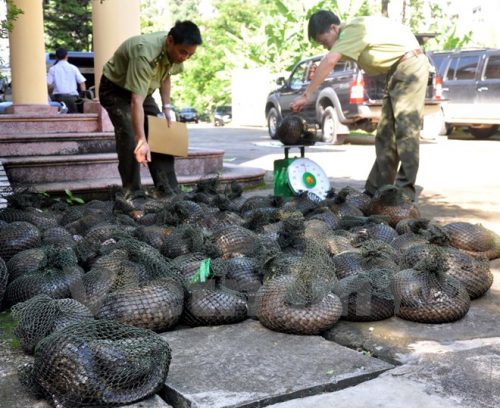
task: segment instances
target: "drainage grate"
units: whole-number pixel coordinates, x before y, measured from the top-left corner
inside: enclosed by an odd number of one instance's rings
[[[5,197],[9,196],[8,195],[12,194],[12,189],[8,179],[7,175],[3,166],[2,162],[0,160],[0,208],[4,208],[7,207],[7,201]]]

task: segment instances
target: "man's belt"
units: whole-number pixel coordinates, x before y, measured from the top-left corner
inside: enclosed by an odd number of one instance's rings
[[[407,52],[398,60],[398,63],[400,63],[412,57],[417,56],[423,54],[423,53],[422,49],[418,48]]]

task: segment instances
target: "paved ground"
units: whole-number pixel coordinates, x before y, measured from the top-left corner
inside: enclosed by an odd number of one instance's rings
[[[374,323],[340,322],[324,336],[345,348],[345,357],[355,350],[370,360],[375,359],[391,368],[373,379],[367,378],[334,388],[315,388],[314,394],[335,389],[335,391],[307,397],[307,393],[295,393],[294,385],[309,381],[298,366],[293,372],[299,379],[292,382],[292,388],[283,390],[292,400],[275,404],[275,408],[349,408],[381,407],[388,408],[412,407],[445,408],[496,408],[500,406],[500,259],[490,263],[495,277],[493,286],[485,297],[474,301],[467,316],[459,322],[442,325],[417,324],[394,318]],[[424,216],[442,221],[461,220],[482,224],[500,234],[500,181],[499,177],[500,137],[485,141],[470,140],[465,133],[457,133],[450,139],[441,136],[421,143],[421,164],[418,181],[420,187],[419,206]],[[206,342],[218,329],[209,328],[206,332],[199,328],[165,334],[172,344],[177,344],[178,359],[173,366],[166,386],[188,387],[191,380],[196,387],[210,385],[211,373],[217,371],[215,379],[220,382],[225,373],[230,387],[236,388],[266,380],[266,376],[272,376],[272,368],[264,363],[265,376],[257,377],[263,372],[241,374],[234,359],[210,363],[208,355],[219,342]],[[264,168],[271,174],[274,160],[282,158],[282,148],[270,141],[266,130],[261,128],[215,128],[204,125],[190,125],[191,146],[225,149],[225,160],[231,163]],[[350,185],[361,188],[374,159],[374,148],[368,136],[354,136],[349,139],[350,143],[341,146],[317,145],[307,149],[306,156],[323,167],[335,188]],[[0,407],[10,408],[47,407],[45,403],[27,396],[17,383],[14,367],[18,363],[29,359],[9,347],[4,340],[0,357]],[[192,369],[193,376],[184,370],[181,358],[190,359],[192,355],[181,348],[184,342],[196,340],[195,333],[206,349],[202,366]],[[185,389],[183,395],[197,397],[175,406],[212,407],[263,406],[258,402],[233,403],[209,393],[210,401],[202,404],[192,389]],[[247,330],[245,344],[257,344],[266,336],[257,322],[247,320],[228,340]],[[157,396],[134,406],[157,408],[167,405]],[[261,194],[272,193],[272,179],[268,177],[265,189],[254,192]],[[311,342],[323,348],[322,337],[311,337]],[[268,403],[279,402],[279,398],[264,399]],[[291,354],[289,364],[294,368],[295,358]],[[238,341],[231,345],[242,353]],[[0,325],[5,330],[7,322],[3,320]],[[336,373],[330,367],[325,374]],[[313,357],[321,360],[322,352]],[[255,351],[264,346],[254,345]],[[220,329],[230,331],[237,327]]]

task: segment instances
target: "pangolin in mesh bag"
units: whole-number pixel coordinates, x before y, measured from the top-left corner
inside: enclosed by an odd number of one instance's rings
[[[264,326],[272,330],[288,333],[299,334],[316,334],[329,329],[335,324],[342,314],[342,305],[339,298],[331,292],[336,281],[334,267],[327,253],[319,244],[312,241],[308,241],[303,257],[297,258],[297,265],[283,264],[282,265],[296,271],[295,273],[278,273],[276,277],[266,281],[256,294],[256,313],[259,320]]]
[[[346,194],[345,201],[350,204],[359,209],[365,214],[366,214],[369,204],[371,200],[370,197],[365,194],[361,191],[349,186],[346,186],[339,191],[339,196],[342,192],[342,194]]]
[[[467,252],[472,255],[484,256],[491,260],[500,257],[500,236],[480,224],[474,224],[466,222],[454,222],[444,225],[443,227],[450,239],[451,245],[457,248]]]
[[[407,233],[414,233],[418,234],[428,229],[431,224],[431,220],[424,218],[419,218],[415,219],[404,219],[399,222],[398,223],[395,228],[398,234],[401,235]]]
[[[261,277],[259,271],[260,265],[256,259],[243,256],[241,257],[235,257],[224,260],[219,260],[213,264],[213,268],[216,269],[216,274],[225,277],[224,285],[230,289],[239,292],[247,294],[255,293],[261,285]]]
[[[314,144],[314,134],[307,131],[305,126],[304,121],[300,116],[296,115],[287,115],[281,122],[276,130],[276,138],[281,141],[285,145],[309,145]]]
[[[332,212],[329,208],[325,207],[318,207],[307,215],[307,220],[317,220],[325,222],[329,226],[331,230],[335,230],[341,227],[341,218],[337,215]]]
[[[402,270],[394,275],[395,314],[403,319],[423,323],[443,323],[455,321],[462,318],[468,311],[471,303],[469,295],[463,285],[456,279],[446,273],[444,264],[439,256],[430,256],[417,263],[414,267]]]
[[[164,238],[162,248],[161,246],[160,251],[165,257],[173,259],[179,256],[194,252],[202,252],[204,245],[204,237],[201,229],[194,225],[189,225],[180,225],[174,228],[171,233]]]
[[[236,323],[245,320],[247,316],[247,303],[244,296],[235,291],[219,287],[212,281],[208,281],[206,285],[195,285],[189,289],[188,293],[185,300],[182,322],[192,327],[201,326],[210,326]]]
[[[193,253],[186,254],[177,257],[171,261],[171,266],[177,269],[183,277],[183,280],[186,285],[190,284],[193,278],[199,270],[201,262],[208,257],[205,254],[200,252],[195,252]]]
[[[52,214],[41,210],[36,208],[19,209],[13,208],[6,208],[0,211],[0,219],[8,222],[9,223],[16,221],[22,221],[27,222],[36,226],[41,230],[57,226],[58,225],[56,217]]]
[[[47,265],[47,257],[46,248],[42,247],[38,247],[36,248],[28,249],[20,252],[15,255],[6,263],[9,273],[9,283],[23,274],[36,271],[43,268]]]
[[[346,277],[374,269],[387,269],[395,271],[399,269],[397,262],[397,253],[388,245],[381,241],[369,240],[364,242],[357,248],[353,250],[342,252],[332,258],[338,279],[343,279]]]
[[[278,243],[281,249],[281,250],[294,249],[301,251],[305,248],[305,221],[302,213],[298,211],[288,212],[283,211],[281,214],[281,218],[282,222],[281,227],[278,233]]]
[[[81,281],[83,270],[77,263],[76,256],[71,248],[55,247],[47,247],[47,264],[40,269],[23,274],[8,284],[5,298],[6,304],[11,306],[29,299],[38,294],[46,294],[53,298],[64,298],[71,297],[71,287]]]
[[[145,242],[159,250],[163,246],[165,238],[172,233],[174,227],[165,226],[157,225],[147,225],[138,227],[134,233],[134,237],[135,237],[141,241]]]
[[[165,383],[171,359],[171,350],[167,342],[157,334],[150,330],[124,325],[114,321],[98,320],[75,324],[53,333],[39,342],[36,347],[32,369],[32,382],[40,388],[45,396],[57,406],[70,407],[108,407],[132,403],[155,393]]]
[[[96,318],[101,319],[116,320],[122,323],[153,330],[159,332],[167,330],[173,327],[178,321],[182,313],[184,300],[184,289],[180,283],[171,278],[160,278],[137,285],[127,286],[109,293],[104,299],[96,314]]]
[[[273,207],[268,207],[266,208],[259,208],[245,212],[243,215],[245,221],[242,226],[256,232],[263,232],[266,225],[278,222],[280,217],[279,215],[280,213],[278,209]]]
[[[410,218],[420,218],[420,212],[414,203],[411,202],[404,194],[400,188],[392,185],[386,185],[378,189],[371,201],[367,211],[368,215],[385,215],[389,217],[388,223],[394,228],[400,220]]]
[[[291,197],[279,208],[283,211],[290,212],[299,212],[306,216],[314,211],[320,207],[320,202],[318,200],[316,195],[312,195],[308,192],[302,192],[296,196]]]
[[[93,227],[86,234],[83,239],[78,242],[75,248],[80,263],[88,268],[90,268],[95,260],[106,247],[122,239],[130,238],[133,233],[134,229],[115,224],[104,223]]]
[[[347,197],[349,196],[349,190],[343,189],[337,194],[333,194],[325,200],[325,203],[332,212],[341,218],[348,216],[362,216],[365,214],[359,208],[347,201]]]
[[[253,209],[259,208],[280,207],[283,202],[283,197],[270,196],[254,196],[246,198],[245,199],[240,208],[240,214],[243,214],[250,210],[255,210]]]
[[[8,278],[8,271],[7,266],[5,262],[1,257],[0,260],[0,309],[2,304],[2,303],[5,292],[7,286]]]
[[[17,304],[11,308],[12,316],[17,323],[14,332],[22,347],[27,352],[32,354],[37,343],[44,338],[54,332],[62,329],[72,324],[78,323],[87,320],[95,320],[92,312],[85,306],[73,299],[52,299],[48,295],[42,294],[34,297],[24,302]]]
[[[453,247],[447,246],[441,246],[430,243],[423,243],[410,247],[403,255],[402,267],[406,268],[410,268],[416,265],[422,259],[426,257],[439,256],[443,264],[443,268],[447,274],[458,280],[465,288],[470,296],[471,300],[479,297],[486,293],[493,283],[493,275],[490,270],[489,261],[486,257],[475,257]]]
[[[57,226],[58,227],[53,227],[46,229],[42,232],[42,245],[55,245],[71,247],[75,247],[77,243],[73,235],[63,227]]]
[[[32,224],[24,221],[16,221],[0,226],[0,257],[4,259],[7,263],[15,254],[24,250],[40,246],[41,242],[41,234],[39,229]]]
[[[276,246],[271,245],[259,235],[243,227],[236,225],[224,225],[215,230],[210,238],[211,244],[213,248],[212,252],[226,259],[237,256],[247,256],[259,259],[269,259],[277,250]]]
[[[340,280],[335,286],[333,291],[341,299],[343,306],[343,310],[342,319],[350,321],[374,321],[386,319],[394,315],[394,306],[393,281],[394,271],[386,269],[376,269],[370,271],[358,273]]]
[[[397,231],[389,225],[384,223],[372,223],[368,221],[366,225],[358,227],[353,228],[349,231],[356,233],[357,235],[356,241],[370,240],[379,240],[387,243],[391,243],[398,235]]]

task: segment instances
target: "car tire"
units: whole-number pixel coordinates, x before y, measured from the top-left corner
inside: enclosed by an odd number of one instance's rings
[[[271,139],[276,140],[277,138],[277,129],[280,123],[278,111],[274,107],[269,110],[267,117],[268,131],[271,138]]]
[[[322,119],[322,141],[328,143],[339,145],[344,143],[347,136],[346,134],[338,134],[337,131],[338,116],[334,108],[335,107],[328,106],[324,111]]]
[[[477,139],[486,139],[492,136],[496,133],[498,129],[498,125],[490,125],[492,126],[478,127],[469,127],[469,131],[473,137],[474,136]]]

